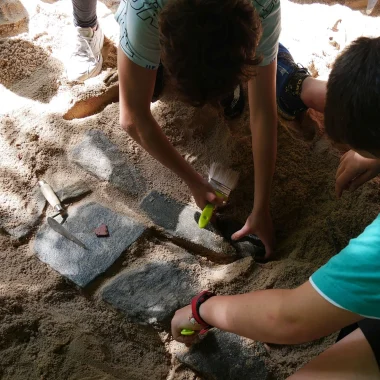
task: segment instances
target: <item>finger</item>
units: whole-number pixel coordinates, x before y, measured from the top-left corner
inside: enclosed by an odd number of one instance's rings
[[[222,203],[222,200],[216,196],[216,194],[212,192],[207,192],[206,194],[206,198],[207,202],[212,204],[217,205]]]
[[[196,339],[197,339],[197,335],[195,334],[192,336],[187,336],[179,335],[179,336],[175,338],[175,340],[186,345],[188,347],[195,343]]]
[[[261,237],[259,234],[258,236],[264,245],[265,247],[265,256],[260,258],[259,259],[258,261],[267,261],[270,259],[273,254],[274,246],[274,242],[272,238],[270,237]],[[256,261],[256,258],[255,259]]]
[[[174,335],[173,333],[173,338],[177,341],[181,343],[186,343],[188,340],[189,336],[182,335],[178,332],[177,331]]]
[[[368,172],[367,171],[367,170],[352,169],[348,168],[342,173],[336,181],[336,190],[338,198],[340,197],[343,191],[349,189],[350,186],[353,181],[364,173]]]
[[[251,233],[249,226],[246,223],[240,230],[234,233],[231,237],[232,240],[238,240]]]
[[[348,170],[352,172],[354,176],[354,173],[355,171],[352,166],[355,161],[351,161],[353,160],[351,159],[356,153],[350,150],[351,151],[346,152],[341,158],[339,166],[336,173],[336,179],[346,170]],[[358,174],[360,173],[355,173]]]
[[[350,149],[349,151],[348,151],[341,156],[340,161],[341,162],[342,162],[350,155],[351,151]]]
[[[177,340],[179,342],[183,343],[183,338],[187,337],[181,334],[182,329],[179,329],[177,324],[176,321],[176,316],[175,314],[171,322],[171,331],[173,339]]]
[[[342,195],[344,189],[342,188],[340,183],[337,182],[339,181],[336,181],[335,186],[335,193],[337,198],[340,199]]]
[[[346,168],[345,164],[341,162],[336,172],[335,179],[339,178],[340,175],[344,172]]]
[[[186,335],[182,334],[182,332],[183,328],[178,328],[178,326],[176,322],[175,321],[176,317],[175,317],[172,319],[171,328],[173,339],[181,343],[188,344],[192,344],[197,335],[196,332],[192,335]]]
[[[209,192],[206,194],[206,198],[208,202],[213,204],[217,206],[222,205],[226,202],[226,199],[227,198],[218,196],[214,193]]]
[[[215,193],[211,192],[208,191],[206,194],[206,200],[210,203],[214,203],[217,199],[217,197]]]
[[[374,177],[373,173],[369,171],[367,171],[365,172],[354,179],[351,183],[348,189],[350,191],[354,191],[359,187]]]
[[[335,188],[336,195],[339,199],[340,198],[344,190],[346,190],[353,179],[355,178],[352,172],[348,170],[346,170],[336,179]]]

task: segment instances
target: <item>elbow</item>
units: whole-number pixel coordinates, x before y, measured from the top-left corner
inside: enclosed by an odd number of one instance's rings
[[[122,129],[130,135],[136,134],[137,133],[137,129],[135,123],[131,121],[126,121],[121,119],[120,122],[120,126],[121,124]]]
[[[307,329],[303,325],[300,320],[287,320],[286,317],[279,317],[276,323],[276,329],[272,331],[277,331],[274,341],[270,343],[289,345],[300,344],[309,341]]]
[[[133,139],[138,142],[140,139],[139,140],[139,135],[137,127],[135,123],[131,121],[126,121],[120,120],[120,124],[123,130]]]
[[[301,344],[315,340],[324,336],[323,334],[319,334],[316,330],[314,326],[309,325],[305,322],[298,320],[299,321],[286,322],[282,334],[280,334],[280,339],[281,341],[277,344],[285,344],[290,345]]]
[[[270,318],[272,322],[272,328],[275,333],[273,337],[273,342],[269,342],[267,343],[284,344],[288,345],[305,343],[321,337],[323,336],[313,324],[300,313],[295,312],[294,308],[289,308],[286,300]]]
[[[121,113],[120,118],[120,124],[123,130],[134,140],[139,144],[142,145],[143,142],[147,142],[151,138],[152,132],[152,118],[150,114],[140,113],[138,114],[129,112],[127,113]]]

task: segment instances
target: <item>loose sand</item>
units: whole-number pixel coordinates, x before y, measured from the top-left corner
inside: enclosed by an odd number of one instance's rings
[[[184,202],[193,202],[185,185],[148,155],[121,130],[118,123],[119,106],[115,89],[116,45],[118,38],[118,28],[113,16],[119,0],[98,1],[98,15],[107,39],[104,51],[106,57],[102,74],[86,83],[70,85],[66,82],[62,63],[66,58],[70,42],[71,10],[70,1],[7,0],[0,3],[0,14],[7,20],[0,27],[0,70],[0,224],[2,228],[0,238],[0,377],[6,379],[195,379],[196,375],[176,362],[171,354],[173,348],[166,333],[130,324],[98,299],[96,292],[79,290],[35,257],[33,253],[33,238],[35,230],[20,242],[6,233],[34,220],[38,208],[32,194],[38,179],[43,178],[58,188],[74,178],[84,178],[93,190],[92,198],[118,211],[137,216],[137,200],[126,196],[111,186],[81,171],[68,161],[67,153],[88,129],[101,129],[136,165],[146,178],[150,189],[156,189]],[[271,204],[278,242],[277,251],[278,261],[256,266],[252,273],[245,273],[240,280],[221,282],[215,289],[222,293],[234,293],[260,289],[297,286],[307,280],[308,276],[365,227],[380,210],[380,198],[377,179],[370,182],[353,194],[345,194],[341,200],[336,200],[334,194],[334,178],[340,155],[325,138],[323,130],[323,116],[310,110],[301,123],[280,122],[279,131],[279,150]],[[179,103],[167,90],[162,99],[152,105],[153,113],[167,135],[183,156],[204,174],[211,162],[217,160],[238,170],[242,176],[225,212],[244,221],[253,203],[253,169],[248,112],[234,122],[225,122],[216,111],[208,107],[198,110]],[[283,27],[282,42],[289,47],[297,61],[308,67],[315,77],[326,78],[337,54],[350,41],[360,35],[380,35],[379,17],[368,17],[343,5],[303,4],[283,0]],[[296,347],[272,347],[266,359],[276,379],[282,379],[323,350],[335,340],[333,336],[316,342]],[[156,260],[166,260],[167,250],[148,237],[146,243],[134,247],[129,255],[131,260],[155,254]]]

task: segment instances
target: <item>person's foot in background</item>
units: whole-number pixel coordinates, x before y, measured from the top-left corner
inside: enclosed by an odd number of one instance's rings
[[[101,70],[103,61],[102,55],[102,51],[104,40],[104,34],[97,20],[96,9],[96,4],[97,0],[72,0],[73,5],[74,23],[76,29],[75,46],[71,55],[66,64],[66,72],[69,81],[83,81],[99,74]]]
[[[102,67],[103,60],[101,52],[104,40],[104,35],[99,25],[97,25],[96,29],[89,27],[85,28],[79,27],[75,28],[77,32],[76,37],[76,46],[66,66],[67,77],[69,81],[83,81],[99,74]]]
[[[300,113],[304,111],[308,108],[301,98],[302,87],[304,80],[310,77],[310,75],[307,69],[296,64],[293,59],[289,51],[281,44],[279,44],[279,49],[277,59],[276,95],[279,114],[286,119],[292,120]]]

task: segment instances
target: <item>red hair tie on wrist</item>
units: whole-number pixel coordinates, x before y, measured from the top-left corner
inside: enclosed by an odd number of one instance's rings
[[[207,331],[213,327],[205,322],[200,316],[199,311],[201,304],[208,300],[210,298],[216,295],[215,294],[215,293],[208,291],[205,290],[200,293],[194,297],[193,298],[191,302],[192,314],[192,316],[198,324],[204,327],[200,332],[199,334],[202,335],[206,333]]]

